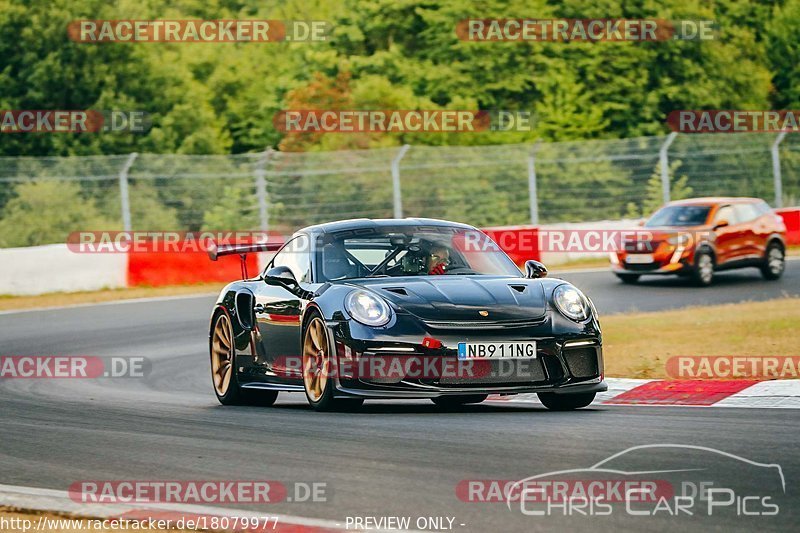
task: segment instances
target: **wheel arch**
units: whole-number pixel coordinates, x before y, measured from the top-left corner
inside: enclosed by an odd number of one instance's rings
[[[699,253],[706,253],[710,255],[715,265],[717,264],[717,253],[715,247],[711,243],[706,241],[698,245],[693,254],[693,263],[697,264],[696,263],[696,258]]]
[[[227,314],[230,321],[230,313],[226,307],[221,303],[219,303],[214,306],[209,323],[209,341],[211,341],[216,320],[220,314]]]
[[[766,244],[766,248],[773,244],[778,244],[781,248],[784,253],[786,250],[786,244],[784,239],[782,235],[778,233],[772,233],[767,239]]]
[[[301,323],[301,333],[305,332],[306,326],[313,316],[317,315],[321,316],[323,320],[327,320],[324,314],[320,308],[315,302],[310,302],[306,307],[303,312]],[[301,344],[302,342],[302,334],[301,336]]]

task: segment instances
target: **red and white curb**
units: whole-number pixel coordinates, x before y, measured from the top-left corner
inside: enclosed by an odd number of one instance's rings
[[[614,405],[687,406],[772,408],[800,408],[800,379],[764,381],[748,380],[660,380],[613,378],[606,378],[609,390],[597,395],[595,404]],[[488,401],[541,404],[536,394],[521,394],[514,396],[490,396]]]
[[[195,519],[199,517],[258,518],[262,520],[268,517],[269,521],[265,527],[247,531],[267,531],[279,533],[322,533],[361,530],[346,527],[344,523],[331,520],[306,518],[264,511],[260,512],[201,505],[161,503],[116,503],[112,504],[82,503],[73,501],[66,491],[0,484],[0,505],[27,510],[67,513],[79,517],[102,519],[126,519],[132,521],[169,520],[174,524],[181,519]],[[399,530],[391,530],[395,533]]]

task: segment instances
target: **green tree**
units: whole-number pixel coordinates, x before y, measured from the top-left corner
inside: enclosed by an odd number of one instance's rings
[[[259,228],[259,211],[255,201],[255,194],[252,187],[248,187],[239,185],[229,185],[225,186],[218,200],[210,209],[206,210],[203,216],[203,230],[216,231],[242,231],[255,230]]]
[[[65,243],[70,232],[120,229],[120,225],[105,217],[98,208],[93,199],[84,197],[79,184],[72,182],[48,181],[22,183],[16,187],[16,196],[7,203],[3,210],[0,220],[0,247],[18,247],[54,243]]]
[[[787,109],[797,109],[800,103],[800,0],[788,0],[784,5],[774,7],[773,15],[766,25],[766,43],[767,55],[769,59],[774,87],[773,101],[776,108]]]
[[[660,166],[656,166],[646,185],[646,196],[641,206],[634,202],[629,202],[626,207],[626,212],[625,216],[629,218],[636,218],[649,216],[663,205],[663,187]],[[679,160],[672,160],[669,164],[670,196],[670,200],[678,200],[692,197],[693,189],[688,183],[688,176],[684,174],[677,178],[674,177],[683,163]]]

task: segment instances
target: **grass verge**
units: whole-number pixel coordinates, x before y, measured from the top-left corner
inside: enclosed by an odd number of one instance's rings
[[[681,310],[601,316],[603,332],[605,368],[607,377],[667,378],[665,367],[667,360],[673,356],[747,355],[752,356],[797,356],[800,337],[797,325],[800,321],[800,298],[783,298],[777,300],[687,308]]]
[[[546,263],[545,264],[551,272],[557,273],[562,271],[588,269],[601,268],[610,268],[610,261],[607,255],[604,257],[590,257],[572,260],[562,263],[558,263],[550,265]]]

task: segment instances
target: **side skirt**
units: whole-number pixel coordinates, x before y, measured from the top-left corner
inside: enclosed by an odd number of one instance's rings
[[[266,390],[270,390],[292,392],[303,392],[305,388],[301,385],[277,384],[261,383],[248,383],[240,386],[244,389]]]

